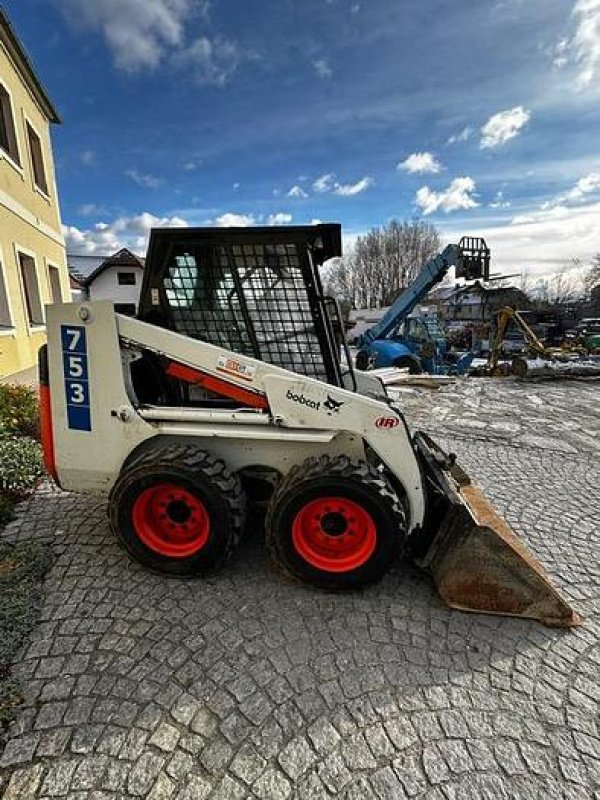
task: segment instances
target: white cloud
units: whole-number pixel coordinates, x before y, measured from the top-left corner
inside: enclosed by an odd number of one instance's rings
[[[241,185],[239,182],[235,182],[232,187],[234,191],[238,191],[239,190]]]
[[[558,206],[565,205],[582,201],[588,195],[600,191],[600,172],[590,172],[589,174],[579,179],[575,185],[571,190],[561,193],[554,198],[543,203],[540,207],[542,211],[554,208]]]
[[[163,180],[150,174],[143,173],[134,169],[130,169],[124,174],[141,187],[155,189],[162,185]]]
[[[242,59],[242,54],[235,43],[221,38],[217,38],[212,40],[205,36],[198,38],[178,54],[176,58],[176,63],[187,68],[192,68],[196,80],[203,84],[213,85],[221,87],[225,85],[236,70]]]
[[[279,212],[270,215],[267,220],[267,224],[271,226],[283,225],[290,224],[293,218],[291,214],[283,212]]]
[[[287,197],[303,199],[308,198],[308,194],[298,185],[294,185],[287,193]]]
[[[313,182],[312,187],[316,193],[325,193],[332,192],[340,196],[353,196],[361,193],[374,184],[374,180],[368,176],[363,177],[355,183],[351,184],[341,184],[335,180],[336,177],[334,173],[328,173],[320,176]]]
[[[510,201],[506,200],[504,197],[503,191],[499,190],[496,194],[494,200],[488,204],[490,208],[507,208],[511,205]]]
[[[352,184],[346,184],[344,185],[336,183],[335,185],[334,194],[342,196],[353,196],[361,193],[373,185],[375,181],[370,177],[366,176]]]
[[[90,216],[94,215],[99,216],[108,213],[104,206],[102,206],[92,203],[83,204],[77,208],[77,213],[83,216]]]
[[[576,258],[587,265],[597,252],[600,239],[600,202],[570,208],[563,206],[516,216],[502,225],[469,228],[469,235],[483,236],[491,249],[493,268],[512,272],[521,268],[528,268],[532,275],[551,274]],[[462,230],[451,234],[453,242],[465,234]]]
[[[437,173],[441,171],[441,166],[439,162],[433,154],[429,152],[415,152],[410,155],[402,162],[398,163],[397,170],[403,170],[409,173]]]
[[[240,214],[232,212],[226,212],[214,220],[214,223],[219,227],[248,227],[256,223],[255,217],[251,215]]]
[[[420,207],[425,215],[441,210],[447,213],[457,210],[473,208],[479,205],[472,196],[476,187],[475,183],[470,176],[454,178],[444,192],[437,192],[432,190],[427,186],[421,187],[417,192],[415,198],[416,205]]]
[[[116,66],[121,69],[132,72],[143,69],[156,68],[168,54],[183,45],[185,25],[194,12],[197,4],[191,0],[99,0],[63,0],[61,6],[68,21],[75,27],[84,27],[101,32],[113,54]]]
[[[578,180],[575,186],[566,196],[566,200],[579,200],[588,194],[600,190],[600,172],[590,172],[588,175]]]
[[[574,59],[581,69],[576,83],[581,90],[591,85],[600,69],[600,0],[577,0],[572,13],[576,19],[577,28],[571,43],[571,48],[574,53]]]
[[[450,145],[461,142],[466,142],[470,137],[474,130],[469,126],[467,126],[457,134],[450,136],[447,141],[447,144]]]
[[[327,79],[332,77],[333,72],[327,60],[323,59],[319,59],[312,62],[316,72],[319,77]]]
[[[315,180],[312,185],[313,190],[318,193],[325,193],[333,190],[335,183],[335,173],[329,173],[322,175]]]
[[[197,162],[193,161],[189,161],[185,163],[184,162],[183,169],[186,171],[194,171],[199,168],[199,164]]]
[[[100,32],[112,53],[116,67],[130,73],[154,69],[165,63],[193,70],[194,77],[201,83],[223,86],[235,71],[244,56],[236,44],[221,37],[209,38],[204,35],[191,40],[186,37],[186,33],[192,27],[190,23],[196,18],[207,18],[210,3],[205,0],[61,0],[60,5],[67,20],[75,28],[84,28]]]
[[[149,234],[151,229],[157,227],[188,227],[187,221],[179,217],[157,217],[147,212],[129,217],[119,217],[111,223],[99,222],[87,229],[81,229],[75,226],[64,225],[63,230],[68,252],[75,254],[110,255],[123,247],[127,247],[134,252],[144,255],[146,251]]]
[[[481,136],[480,149],[494,148],[502,145],[519,134],[521,130],[530,118],[530,112],[523,108],[523,106],[518,106],[492,115],[481,129],[482,138]]]
[[[321,219],[317,218],[312,218],[309,224],[312,225],[317,225],[322,224],[323,221]]]

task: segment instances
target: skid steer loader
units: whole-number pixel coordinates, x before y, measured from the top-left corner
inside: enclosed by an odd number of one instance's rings
[[[55,305],[47,308],[48,345],[40,351],[43,442],[47,468],[63,489],[108,496],[110,524],[131,555],[148,568],[175,575],[200,575],[216,570],[232,555],[243,531],[248,497],[267,497],[266,541],[273,560],[286,572],[316,586],[331,589],[350,589],[378,581],[403,550],[431,573],[443,599],[455,608],[535,618],[549,625],[574,626],[579,618],[553,587],[545,573],[454,461],[423,433],[410,434],[401,410],[375,376],[353,371],[336,303],[324,297],[318,269],[326,260],[341,254],[341,226],[331,224],[306,227],[153,230],[149,246],[137,319],[116,314],[108,301]],[[484,242],[470,239],[468,247],[456,246],[456,268],[475,276],[487,250]]]

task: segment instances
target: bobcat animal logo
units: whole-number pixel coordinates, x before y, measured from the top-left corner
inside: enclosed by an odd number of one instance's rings
[[[327,394],[327,400],[323,404],[324,408],[327,409],[327,414],[330,416],[335,413],[335,414],[339,413],[340,409],[345,403],[342,401],[337,401]]]

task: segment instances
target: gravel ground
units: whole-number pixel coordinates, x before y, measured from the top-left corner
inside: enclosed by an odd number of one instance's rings
[[[288,583],[272,570],[259,536],[247,537],[235,561],[222,573],[208,580],[184,581],[149,574],[127,559],[108,530],[104,507],[83,498],[47,490],[38,493],[4,534],[8,540],[48,542],[56,559],[45,580],[41,617],[15,667],[24,697],[1,762],[0,792],[8,800],[31,798],[256,798],[485,798],[598,798],[600,789],[599,690],[600,644],[600,581],[598,520],[600,516],[598,385],[575,383],[529,385],[483,380],[459,381],[438,391],[408,390],[399,393],[412,426],[425,428],[452,451],[544,564],[586,622],[574,631],[549,630],[534,622],[451,612],[442,605],[427,578],[410,565],[398,564],[380,585],[358,594],[333,595]]]

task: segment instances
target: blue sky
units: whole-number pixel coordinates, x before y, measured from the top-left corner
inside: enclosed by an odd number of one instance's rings
[[[585,261],[600,248],[600,0],[210,0],[3,0],[64,120],[54,131],[58,185],[70,251],[110,253],[123,243],[143,252],[148,229],[154,224],[304,224],[316,220],[343,222],[349,244],[354,236],[394,218],[419,216],[438,225],[446,238],[483,231],[503,268],[527,267],[535,274],[552,270],[576,256]]]

